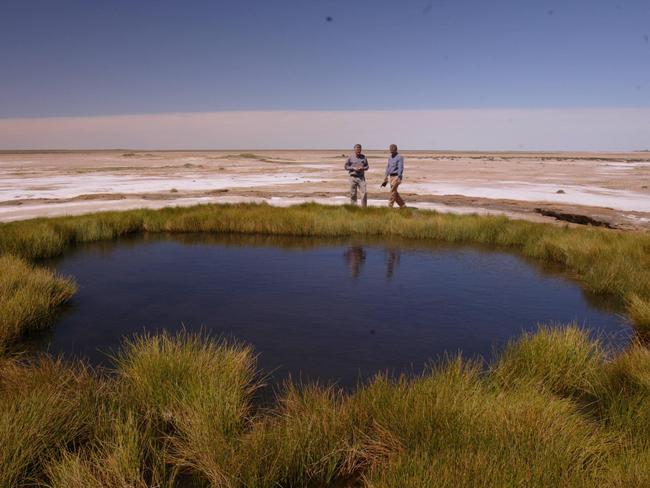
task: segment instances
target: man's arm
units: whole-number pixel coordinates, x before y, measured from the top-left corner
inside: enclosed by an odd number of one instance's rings
[[[387,185],[389,177],[389,173],[390,161],[386,164],[385,177],[381,185],[381,187],[385,187]]]
[[[369,164],[367,158],[364,158],[364,171],[368,171],[369,169]]]
[[[351,162],[349,157],[348,157],[344,166],[344,169],[348,171],[352,170],[351,169]]]
[[[401,181],[402,179],[404,167],[404,160],[403,156],[399,155],[401,156],[398,159],[398,176]]]

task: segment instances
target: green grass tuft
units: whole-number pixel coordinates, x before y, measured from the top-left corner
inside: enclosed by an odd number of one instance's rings
[[[336,389],[309,385],[299,389],[289,383],[284,393],[279,397],[277,407],[271,414],[258,417],[242,440],[238,461],[239,477],[246,486],[257,488],[283,486],[327,486],[337,480],[353,478],[382,454],[385,449],[365,434],[356,423],[357,419],[344,395]]]
[[[41,268],[36,268],[19,258],[10,255],[0,256],[0,352],[27,331],[41,328],[49,324],[53,315],[59,306],[69,300],[76,291],[76,285],[72,279],[61,277],[51,271]]]
[[[408,486],[568,486],[570,481],[576,486],[587,486],[606,466],[609,451],[616,446],[611,436],[581,414],[577,406],[571,401],[529,388],[509,389],[493,388],[489,378],[481,377],[479,367],[457,359],[416,380],[402,380],[395,386],[383,379],[356,394],[360,412],[372,412],[372,421],[403,446],[388,458],[388,462],[374,464],[366,475],[368,486],[379,487]]]
[[[603,348],[599,342],[590,339],[587,331],[573,324],[565,327],[553,327],[543,326],[534,334],[526,333],[520,338],[509,343],[501,354],[493,369],[492,377],[504,387],[519,387],[524,386],[554,393],[561,396],[588,396],[593,394],[599,383],[605,356]]]
[[[650,339],[650,299],[646,298],[645,299],[634,293],[628,297],[628,312],[631,319],[643,339]]]
[[[243,430],[250,413],[250,399],[257,386],[255,379],[255,359],[249,347],[216,341],[202,335],[181,332],[176,335],[165,333],[155,336],[140,336],[126,343],[123,351],[116,358],[123,403],[153,424],[153,428],[169,438],[167,453],[169,459],[178,470],[194,471],[207,479],[215,486],[221,486],[229,480],[228,462],[232,458],[236,440]]]

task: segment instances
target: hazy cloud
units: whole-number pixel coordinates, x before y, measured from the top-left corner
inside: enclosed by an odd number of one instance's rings
[[[513,150],[589,150],[616,151],[650,149],[650,108],[582,108],[578,109],[464,109],[405,111],[253,111],[81,117],[23,118],[0,118],[0,149],[70,149],[115,148],[182,149],[347,148],[359,140],[368,148],[383,148],[393,142],[406,149]]]

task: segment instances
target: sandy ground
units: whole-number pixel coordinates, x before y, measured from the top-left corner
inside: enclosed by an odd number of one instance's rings
[[[266,202],[281,206],[311,201],[327,204],[342,204],[348,201],[347,175],[343,168],[345,151],[216,151],[134,152],[123,150],[84,152],[0,152],[0,222],[38,217],[145,207],[151,208],[202,203]],[[594,222],[617,228],[650,229],[650,153],[480,153],[405,151],[406,168],[401,193],[410,206],[444,212],[493,214],[538,221],[556,221],[554,217],[542,216],[541,211],[571,219],[587,217]],[[371,170],[367,174],[370,205],[386,205],[388,191],[380,188],[387,154],[379,151],[367,151]]]

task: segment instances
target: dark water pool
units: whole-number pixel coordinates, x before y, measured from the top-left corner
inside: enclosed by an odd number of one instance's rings
[[[525,330],[534,330],[538,323],[575,321],[605,336],[613,344],[623,344],[630,332],[618,313],[617,305],[588,295],[566,275],[504,252],[469,247],[431,246],[404,241],[330,241],[233,236],[185,235],[181,236],[149,236],[79,247],[52,263],[61,273],[74,276],[80,286],[77,294],[50,331],[38,338],[38,347],[77,357],[84,357],[96,364],[111,364],[106,353],[117,350],[124,336],[145,330],[203,330],[251,342],[259,356],[259,366],[276,381],[288,375],[306,380],[336,381],[348,387],[378,371],[417,372],[430,360],[450,352],[489,359],[495,350]]]

